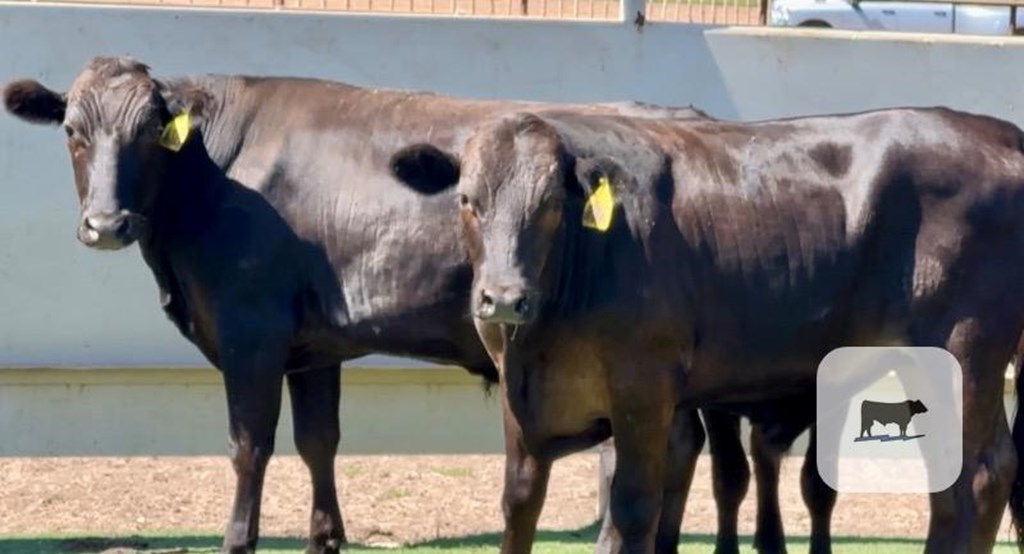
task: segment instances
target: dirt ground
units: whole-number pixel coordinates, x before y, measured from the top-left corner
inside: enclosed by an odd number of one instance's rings
[[[84,533],[102,535],[180,531],[219,534],[226,519],[234,478],[226,456],[197,458],[92,458],[0,459],[0,534]],[[397,544],[501,530],[500,501],[502,457],[477,455],[473,456],[340,456],[337,464],[344,515],[350,540],[368,544]],[[834,530],[837,535],[922,537],[927,529],[927,498],[923,495],[846,495],[840,495],[834,518]],[[598,457],[590,453],[572,456],[556,464],[540,527],[547,529],[577,529],[591,524],[596,519]],[[310,492],[305,468],[296,456],[274,457],[268,472],[261,529],[264,536],[304,536]],[[688,505],[683,530],[689,533],[714,533],[715,518],[708,459],[702,456]],[[783,465],[783,515],[788,534],[807,535],[810,526],[798,489],[800,458],[791,458]],[[752,490],[741,512],[741,534],[753,533],[754,502]],[[1005,516],[999,539],[1010,539]]]

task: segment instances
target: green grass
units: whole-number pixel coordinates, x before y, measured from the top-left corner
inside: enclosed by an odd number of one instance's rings
[[[366,472],[366,468],[358,464],[348,465],[342,466],[342,472],[347,478],[352,479]]]
[[[378,500],[384,501],[401,499],[409,496],[412,494],[410,492],[404,489],[398,488],[393,488],[386,491],[378,497]]]
[[[221,538],[216,535],[175,535],[92,538],[81,536],[24,537],[0,536],[0,554],[94,554],[113,549],[120,554],[130,552],[142,552],[150,554],[218,553]],[[348,552],[411,554],[450,553],[461,554],[493,554],[498,549],[499,537],[496,533],[430,541],[409,547],[393,549],[377,548],[353,545]],[[574,531],[540,531],[534,552],[541,554],[582,554],[591,552],[597,535],[597,526],[593,526]],[[851,537],[837,537],[833,544],[834,554],[919,554],[923,548],[922,541],[906,539],[866,539]],[[304,552],[304,543],[301,539],[268,537],[261,540],[259,552],[267,554],[294,554]],[[707,535],[691,535],[684,538],[680,554],[706,554],[713,551],[714,537]],[[789,540],[790,552],[807,552],[806,538],[796,537]],[[1017,551],[1008,543],[1002,542],[994,550],[994,554],[1010,554]],[[741,552],[753,554],[750,537],[744,537]]]
[[[460,467],[447,467],[435,470],[435,472],[443,476],[454,478],[463,478],[472,477],[473,473],[470,468]]]

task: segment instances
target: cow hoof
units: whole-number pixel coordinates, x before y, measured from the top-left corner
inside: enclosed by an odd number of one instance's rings
[[[760,554],[787,554],[787,550],[784,546],[766,545],[755,545],[754,550]]]
[[[347,549],[347,540],[343,537],[334,537],[330,538],[323,538],[316,540],[310,542],[306,550],[306,554],[339,554]]]
[[[810,549],[810,554],[832,554],[831,544],[827,542],[820,544],[814,543],[812,542]]]
[[[656,542],[655,549],[655,554],[678,554],[678,543],[661,544]]]
[[[730,541],[729,543],[720,543],[716,545],[715,549],[713,554],[739,554],[739,549],[738,544],[734,543]]]
[[[786,548],[784,544],[780,544],[780,541],[776,537],[768,538],[758,537],[755,533],[753,548],[760,554],[787,554]]]

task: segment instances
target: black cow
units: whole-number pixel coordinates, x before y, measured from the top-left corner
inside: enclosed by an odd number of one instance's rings
[[[894,403],[888,403],[865,400],[861,402],[861,425],[860,438],[864,438],[866,433],[868,438],[872,437],[871,432],[872,425],[877,422],[883,425],[896,424],[900,430],[900,437],[905,439],[907,427],[914,415],[926,413],[928,411],[925,405],[919,400],[910,400]]]
[[[829,351],[844,345],[897,344],[944,347],[961,361],[965,375],[963,474],[949,490],[933,494],[927,552],[990,552],[1013,483],[1012,513],[1019,525],[1024,512],[1017,490],[1024,478],[1016,461],[1024,440],[1013,442],[1001,408],[1002,374],[1024,326],[1024,263],[1024,133],[1014,125],[992,118],[938,108],[885,110],[855,114],[751,123],[660,121],[597,115],[522,114],[499,118],[480,126],[461,151],[443,151],[425,143],[397,151],[392,163],[411,185],[458,181],[461,228],[474,269],[472,308],[478,331],[501,372],[506,426],[516,429],[531,457],[543,459],[590,445],[614,431],[617,462],[610,505],[614,524],[626,552],[651,552],[654,547],[673,414],[687,407],[769,400],[813,389],[817,365]],[[419,192],[434,193],[440,187],[418,187]]]
[[[707,117],[697,110],[627,102],[582,106],[473,101],[426,94],[373,90],[311,79],[210,76],[157,80],[143,63],[127,58],[95,58],[66,93],[56,93],[33,81],[15,81],[4,89],[4,104],[12,114],[32,122],[62,126],[67,135],[81,208],[78,238],[93,249],[120,249],[137,241],[159,287],[161,303],[171,321],[224,375],[229,409],[231,456],[238,482],[223,547],[230,552],[252,551],[256,547],[264,470],[273,450],[282,381],[286,376],[292,401],[297,450],[310,470],[313,492],[309,551],[334,553],[346,539],[336,496],[333,462],[338,442],[339,364],[375,351],[460,365],[492,382],[498,377],[467,316],[471,268],[454,229],[444,222],[457,212],[453,200],[421,200],[389,176],[388,155],[409,142],[427,141],[445,148],[458,148],[473,125],[486,117],[518,109],[590,111],[662,118]],[[682,516],[682,499],[704,435],[694,412],[680,413],[676,449],[680,460],[669,493],[678,499],[678,513],[666,512],[666,537]],[[549,470],[518,459],[515,429],[509,429],[509,478],[517,483],[504,497],[505,508],[542,495]],[[506,545],[533,538],[506,535]]]

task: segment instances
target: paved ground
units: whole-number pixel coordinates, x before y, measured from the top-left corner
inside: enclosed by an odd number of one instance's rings
[[[220,534],[225,519],[234,480],[226,457],[204,458],[132,458],[0,459],[0,534],[80,533],[109,535],[142,532],[183,531]],[[437,538],[470,535],[501,529],[499,499],[503,458],[496,456],[339,457],[338,474],[342,484],[342,506],[351,539],[368,544],[407,543]],[[927,498],[923,495],[841,495],[835,516],[835,533],[841,535],[922,537],[927,529]],[[593,523],[597,512],[597,455],[583,453],[557,463],[541,525],[545,529],[577,529]],[[275,458],[269,470],[262,525],[264,536],[302,536],[306,531],[309,490],[305,470],[297,456]],[[690,533],[714,533],[715,510],[711,494],[708,459],[701,459],[683,528]],[[790,534],[808,534],[808,519],[798,492],[799,461],[794,457],[784,464],[783,517]],[[743,507],[741,533],[753,533],[753,491]],[[1004,520],[999,539],[1011,538]]]

